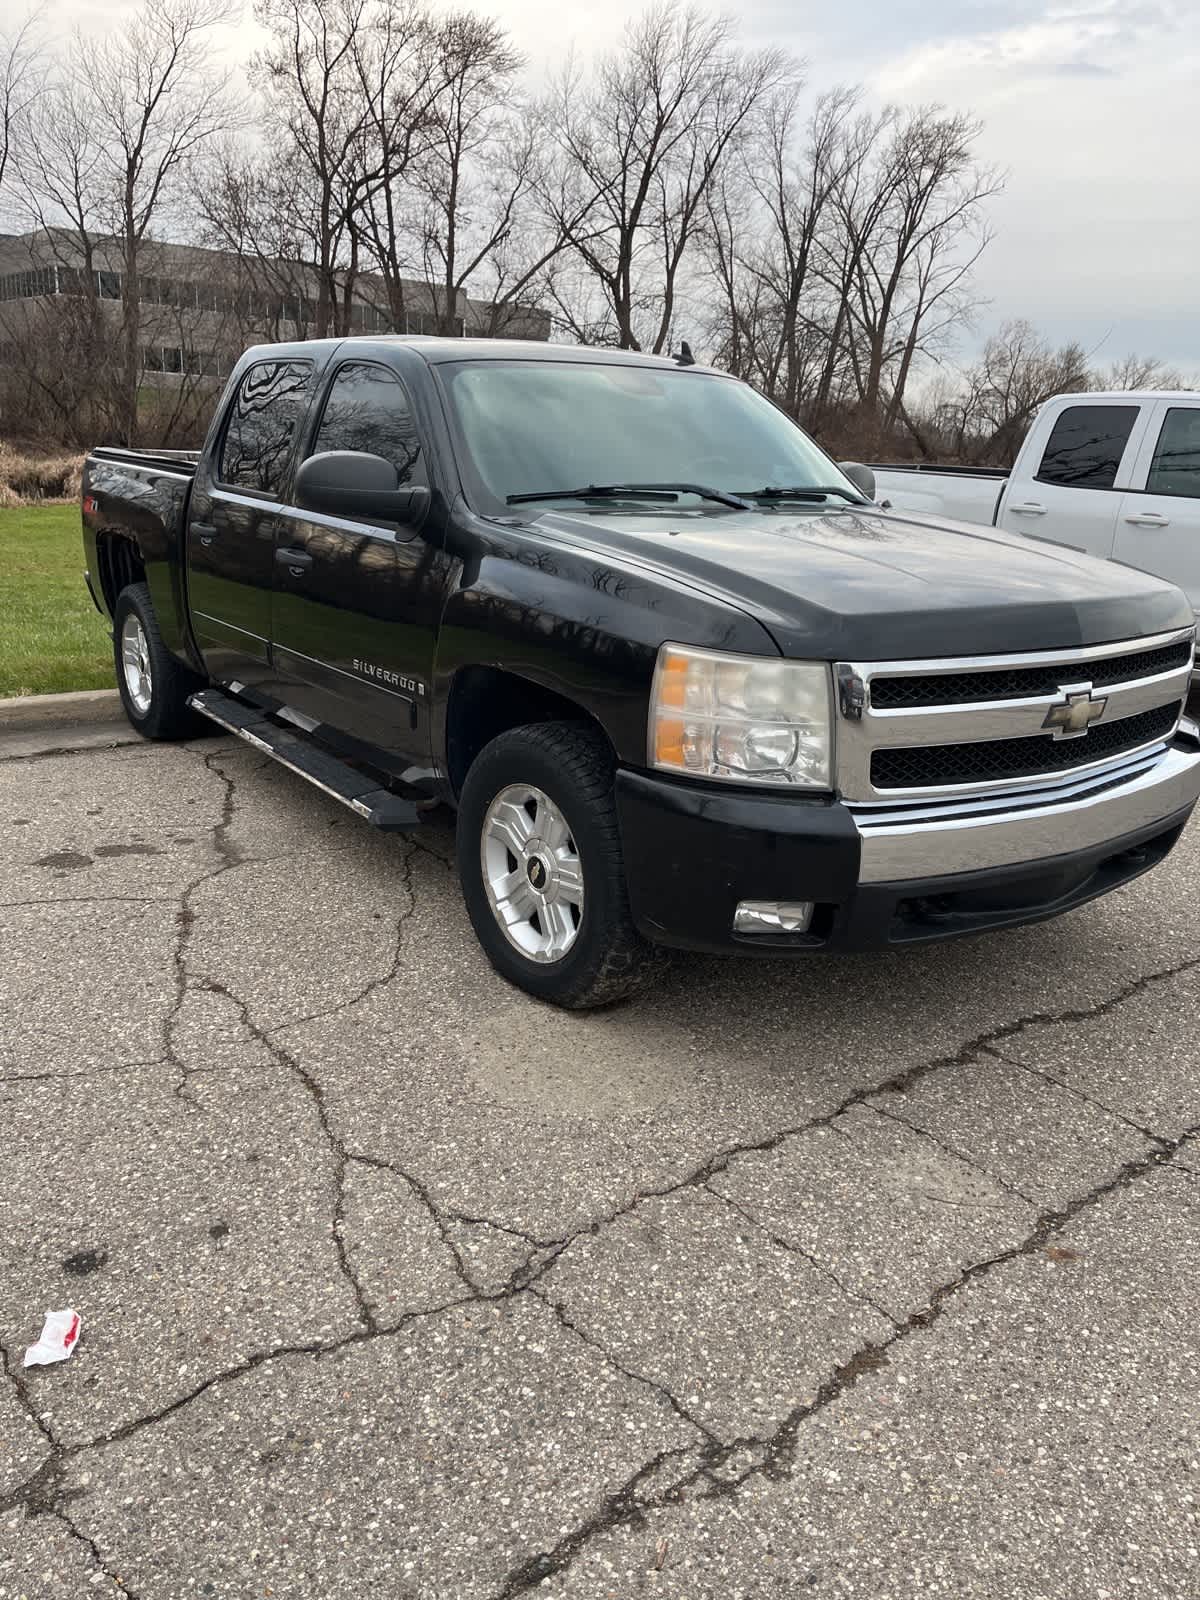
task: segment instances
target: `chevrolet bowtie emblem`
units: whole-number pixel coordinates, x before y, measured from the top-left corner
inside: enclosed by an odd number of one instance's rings
[[[1063,700],[1049,709],[1042,725],[1044,729],[1052,730],[1052,737],[1056,740],[1083,736],[1087,733],[1092,722],[1102,716],[1107,705],[1107,696],[1093,697],[1090,683],[1077,687],[1073,686],[1062,690]]]

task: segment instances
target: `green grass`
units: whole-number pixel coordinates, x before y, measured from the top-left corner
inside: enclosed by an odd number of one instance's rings
[[[0,509],[0,697],[113,687],[112,649],[104,621],[96,611],[84,583],[80,511],[74,504]]]

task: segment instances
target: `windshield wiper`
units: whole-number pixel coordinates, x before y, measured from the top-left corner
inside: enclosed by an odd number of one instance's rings
[[[750,491],[738,491],[748,500],[787,500],[818,501],[832,495],[839,496],[853,504],[872,504],[866,497],[849,491],[839,486],[804,486],[792,487],[768,486],[762,489]]]
[[[747,499],[725,491],[694,483],[677,482],[673,483],[660,483],[596,485],[570,489],[551,489],[505,496],[507,504],[519,504],[557,498],[570,499],[614,499],[633,498],[670,503],[676,502],[680,494],[687,493],[737,509],[752,509]]]

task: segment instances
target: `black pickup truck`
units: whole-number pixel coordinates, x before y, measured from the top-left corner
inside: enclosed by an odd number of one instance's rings
[[[242,356],[199,454],[96,449],[85,465],[83,517],[89,588],[113,626],[117,679],[131,723],[149,738],[186,738],[208,719],[260,747],[383,829],[414,828],[438,802],[456,807],[460,883],[475,930],[497,970],[535,995],[576,1008],[627,994],[656,969],[655,947],[798,954],[922,942],[1052,916],[1124,883],[1168,854],[1200,794],[1200,740],[1182,713],[1193,666],[1193,615],[1182,593],[1162,580],[993,530],[887,511],[874,503],[866,469],[839,468],[794,424],[748,386],[709,369],[630,353],[494,341],[376,338],[260,346]]]

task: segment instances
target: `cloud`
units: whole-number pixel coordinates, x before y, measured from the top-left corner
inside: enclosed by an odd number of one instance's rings
[[[1200,67],[1200,41],[1177,5],[1138,0],[1117,3],[1051,4],[1012,23],[983,29],[957,32],[905,50],[878,67],[870,82],[878,100],[937,102],[974,114],[983,124],[978,153],[1009,173],[1005,193],[989,210],[996,234],[977,270],[978,289],[990,304],[980,316],[980,332],[1011,316],[1027,317],[1057,341],[1103,342],[1103,359],[1137,349],[1200,372],[1200,321],[1195,314],[1195,262],[1200,253],[1200,209],[1182,197],[1194,195],[1194,86]]]
[[[948,29],[940,38],[918,44],[887,64],[876,75],[881,86],[898,95],[926,77],[944,77],[952,73],[1048,74],[1053,76],[1108,77],[1123,74],[1150,48],[1161,53],[1174,33],[1183,33],[1183,11],[1168,0],[1092,0],[1081,4],[1039,7],[1037,15],[1010,16],[1006,26],[995,27],[996,12],[1013,8],[989,7],[993,27]]]

